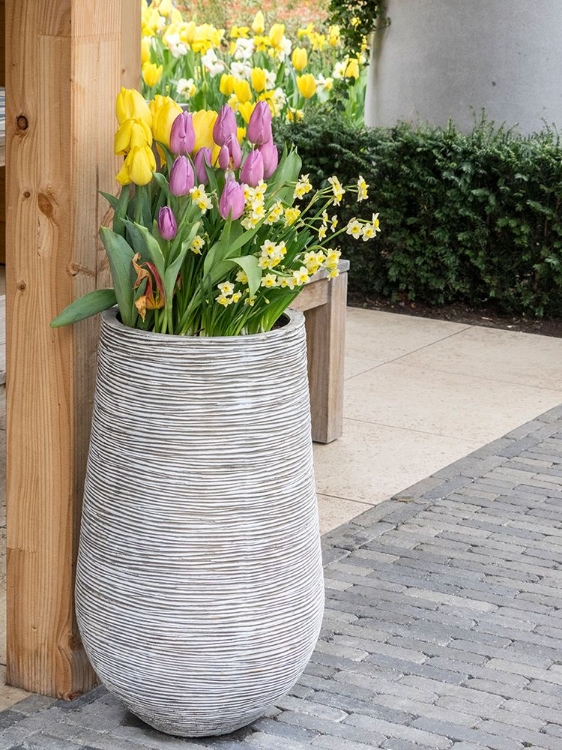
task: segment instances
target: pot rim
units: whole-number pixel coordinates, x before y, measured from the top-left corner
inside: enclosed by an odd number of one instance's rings
[[[103,325],[116,331],[137,337],[142,340],[149,340],[163,342],[189,342],[193,345],[208,345],[212,342],[219,342],[224,345],[231,341],[233,345],[248,340],[255,342],[267,339],[273,339],[281,337],[304,326],[305,317],[302,312],[292,308],[288,308],[281,314],[288,318],[288,322],[284,325],[266,332],[233,336],[219,336],[205,337],[158,333],[153,331],[145,331],[141,329],[126,326],[117,319],[119,308],[115,306],[101,313]]]

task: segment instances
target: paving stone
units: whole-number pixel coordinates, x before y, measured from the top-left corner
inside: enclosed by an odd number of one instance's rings
[[[472,728],[464,727],[448,722],[425,718],[420,718],[415,721],[413,726],[429,732],[433,732],[454,740],[467,740],[476,744],[483,745],[491,750],[522,750],[523,746],[520,742],[494,735],[479,728]]]

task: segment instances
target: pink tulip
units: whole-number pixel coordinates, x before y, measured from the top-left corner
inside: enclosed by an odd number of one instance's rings
[[[171,240],[177,235],[177,223],[171,208],[165,206],[160,209],[158,217],[158,227],[161,237],[166,240]]]
[[[272,125],[271,127],[272,117],[269,105],[266,101],[262,100],[257,103],[250,118],[247,131],[247,137],[249,141],[257,145],[262,144],[272,139]]]
[[[262,154],[257,150],[253,150],[248,154],[240,172],[240,181],[251,187],[256,187],[263,178],[264,176],[264,164]]]
[[[244,188],[235,180],[227,180],[219,202],[219,212],[222,218],[226,220],[230,217],[233,221],[241,217],[245,207]]]
[[[185,155],[192,152],[195,144],[195,133],[192,118],[192,114],[187,112],[183,112],[177,116],[172,125],[170,135],[170,148],[173,153],[179,155]]]
[[[195,177],[191,161],[185,156],[179,156],[175,160],[170,172],[169,186],[171,194],[177,197],[181,197],[187,195],[194,186]]]
[[[277,146],[273,143],[272,139],[258,146],[258,150],[262,156],[264,167],[264,179],[269,179],[273,174],[277,168],[279,159]]]
[[[212,158],[212,153],[210,149],[206,147],[202,147],[195,155],[194,160],[195,173],[198,184],[206,185],[208,182],[208,177],[205,165],[210,166]]]
[[[213,129],[213,140],[217,145],[222,146],[226,144],[229,136],[234,135],[236,138],[237,128],[235,113],[227,103],[221,108]]]

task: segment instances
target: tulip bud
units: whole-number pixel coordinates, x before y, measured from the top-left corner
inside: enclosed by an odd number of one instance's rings
[[[271,41],[272,46],[279,48],[282,42],[285,30],[285,25],[276,23],[271,26],[269,33],[269,37]]]
[[[259,150],[253,150],[248,154],[240,172],[240,181],[245,184],[251,187],[256,187],[264,177],[264,164],[262,155]]]
[[[169,186],[171,194],[177,197],[181,197],[187,195],[194,186],[195,176],[190,160],[185,156],[179,156],[174,162],[170,172]]]
[[[224,73],[221,76],[219,87],[220,92],[225,96],[229,96],[233,93],[234,89],[234,79],[233,75]]]
[[[251,72],[251,81],[253,89],[258,93],[262,91],[266,88],[267,82],[267,70],[259,67],[254,67]]]
[[[245,205],[244,192],[243,186],[234,180],[228,180],[225,185],[219,203],[219,212],[221,216],[225,220],[229,218],[233,220],[239,219],[244,210]]]
[[[253,143],[260,145],[272,139],[272,129],[271,125],[272,117],[269,105],[265,99],[257,103],[249,121],[247,135],[248,140]]]
[[[228,169],[230,162],[230,153],[228,147],[224,144],[220,149],[218,158],[218,162],[221,169],[226,170]]]
[[[157,85],[162,77],[163,71],[163,65],[156,65],[155,63],[145,62],[142,67],[142,76],[144,81],[147,86],[151,88]]]
[[[296,47],[293,51],[291,59],[293,66],[296,70],[300,72],[306,68],[308,61],[308,57],[306,48]]]
[[[257,147],[260,153],[261,153],[264,167],[264,173],[263,178],[267,180],[271,177],[277,168],[279,159],[277,146],[273,142],[273,140],[269,140]]]
[[[311,98],[316,92],[316,82],[312,74],[305,74],[297,77],[297,86],[302,96],[306,99]]]
[[[242,159],[242,153],[240,145],[238,138],[237,131],[228,139],[226,145],[228,148],[230,156],[232,162],[231,169],[239,169]]]
[[[244,79],[245,80],[235,80],[234,85],[234,93],[239,103],[244,103],[249,102],[252,98],[252,94],[250,86],[248,81]]]
[[[220,146],[225,145],[228,139],[232,134],[236,135],[237,129],[235,114],[231,107],[223,104],[213,128],[213,139],[216,144]]]
[[[179,155],[185,155],[192,152],[195,142],[195,133],[191,114],[184,111],[176,117],[172,125],[170,135],[170,148],[173,153]]]
[[[262,11],[258,11],[255,16],[254,20],[252,24],[252,29],[255,34],[263,34],[265,26],[265,20]]]
[[[165,206],[160,209],[158,217],[158,227],[161,237],[166,240],[171,240],[177,235],[177,223],[174,215],[172,211],[168,206]]]
[[[196,154],[194,158],[194,162],[195,172],[198,184],[206,185],[208,182],[208,177],[206,169],[206,165],[211,166],[212,154],[210,149],[206,147],[202,147]]]

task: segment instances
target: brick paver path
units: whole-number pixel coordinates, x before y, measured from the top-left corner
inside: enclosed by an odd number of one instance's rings
[[[193,747],[233,750],[298,750],[308,748],[335,750],[366,750],[370,748],[456,750],[540,748],[562,750],[562,406],[525,425],[329,534],[325,539],[327,602],[324,630],[308,669],[291,693],[254,725],[224,739],[194,741],[165,737],[144,726],[101,688],[70,704],[33,696],[0,715],[0,749],[104,750],[181,749]]]

